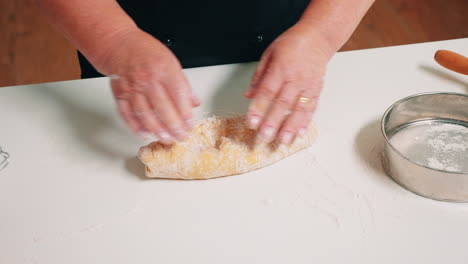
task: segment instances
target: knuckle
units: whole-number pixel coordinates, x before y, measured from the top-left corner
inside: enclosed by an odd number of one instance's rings
[[[158,108],[160,108],[162,105],[158,102],[162,102],[162,100],[166,100],[166,96],[162,93],[165,93],[159,89],[161,88],[154,87],[146,94],[148,95],[147,97],[151,103],[153,107]]]
[[[296,117],[290,116],[285,121],[283,127],[284,130],[292,132],[290,131],[292,131],[296,128],[299,122],[298,121]]]
[[[136,82],[140,80],[150,80],[154,77],[154,73],[150,70],[149,71],[149,67],[137,67],[139,68],[134,68],[128,75],[128,79],[132,81],[132,82]]]
[[[151,123],[146,125],[147,129],[158,134],[160,133],[158,132],[161,132],[160,126],[156,123],[152,122],[154,123]]]
[[[320,96],[319,93],[319,91],[317,91],[308,96],[308,98],[309,98],[314,102],[318,100]],[[314,89],[311,91],[315,91]]]
[[[148,89],[152,86],[152,83],[150,79],[137,78],[133,78],[131,82],[130,83],[130,87],[137,92],[143,93],[142,92]]]
[[[267,64],[269,65],[265,65],[264,70],[264,75],[267,76],[273,76],[279,73],[279,72],[283,72],[282,68],[280,67],[277,66],[279,65],[272,63]]]
[[[284,77],[285,79],[285,83],[294,83],[304,80],[302,73],[298,72],[293,69],[289,67],[283,70]]]
[[[174,109],[168,107],[162,106],[158,108],[158,116],[159,120],[167,126],[169,127],[176,124],[178,121],[175,115],[175,113]]]
[[[133,116],[138,118],[146,123],[152,123],[152,122],[157,120],[158,116],[158,113],[152,109],[142,108],[144,107],[137,106],[136,109],[133,110],[132,115]]]
[[[130,100],[134,97],[135,93],[129,90],[121,90],[119,91],[115,91],[114,94],[116,99],[119,100]]]
[[[294,110],[297,112],[303,113],[308,112],[308,107],[306,105],[302,104],[298,104],[296,105]]]
[[[259,88],[258,93],[259,96],[267,98],[272,99],[276,96],[276,92],[277,92],[272,86],[268,86],[264,85]]]
[[[259,82],[261,78],[262,74],[262,72],[260,71],[256,71],[253,77],[252,76],[251,86],[256,86]]]
[[[171,91],[177,98],[182,98],[186,96],[188,96],[189,93],[187,91],[184,86],[180,85],[174,85],[176,86],[172,88]]]
[[[150,87],[152,90],[154,85],[153,85],[151,81],[147,80],[139,79],[141,80],[128,80],[120,82],[121,81],[114,83],[116,84],[112,85],[112,90],[116,99],[123,100],[131,100],[136,97],[134,96],[141,95],[145,95]]]
[[[302,88],[305,87],[307,87],[301,82],[291,80],[287,80],[283,85],[283,90],[284,90],[283,94],[288,97],[290,101],[292,101],[296,100],[297,97],[304,93],[307,89]],[[309,98],[311,97],[306,97]]]
[[[270,127],[277,130],[278,129],[279,129],[281,125],[283,120],[282,121],[281,115],[268,115],[268,116],[265,121],[263,125],[262,126],[266,127]]]
[[[280,106],[289,106],[291,103],[292,99],[290,97],[284,96],[279,96],[275,98],[275,103]]]
[[[148,89],[153,88],[158,86],[159,80],[158,76],[154,75],[156,74],[151,71],[147,70],[142,70],[138,71],[135,71],[128,75],[127,80],[127,86],[131,89],[138,92],[143,92]]]
[[[289,133],[294,134],[297,129],[290,124],[289,125],[282,128],[280,132],[280,133],[284,134],[282,133]]]
[[[156,108],[160,105],[158,102],[162,102],[162,100],[167,100],[167,98],[165,96],[165,91],[161,90],[164,88],[162,86],[156,85],[151,87],[147,90],[139,93],[145,96],[148,100],[148,101],[153,103],[153,107],[157,107]]]
[[[168,122],[167,121],[166,126],[170,131],[177,133],[180,133],[183,127],[183,124],[179,122]]]
[[[285,81],[284,82],[283,86],[288,90],[296,90],[300,88],[298,87],[303,87],[302,83],[303,83],[300,78],[291,77],[287,77]]]

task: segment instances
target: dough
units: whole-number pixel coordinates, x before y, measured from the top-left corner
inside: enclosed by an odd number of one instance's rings
[[[214,116],[205,119],[194,128],[187,140],[170,145],[165,145],[155,142],[141,148],[138,153],[138,157],[146,167],[146,176],[150,178],[183,179],[207,179],[244,173],[267,166],[284,158],[296,152],[311,146],[316,137],[316,130],[312,124],[309,128],[305,136],[296,138],[290,145],[267,144],[262,142],[256,142],[256,133],[245,126],[245,116],[223,117]]]

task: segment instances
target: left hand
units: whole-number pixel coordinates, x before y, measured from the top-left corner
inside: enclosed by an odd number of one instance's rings
[[[327,64],[334,52],[320,34],[313,32],[306,26],[298,23],[278,37],[265,51],[255,73],[250,87],[245,91],[244,96],[252,99],[247,115],[247,124],[249,128],[258,130],[260,138],[268,143],[277,139],[280,143],[287,144],[291,143],[296,136],[304,135],[312,118],[312,114],[316,108],[322,87]]]

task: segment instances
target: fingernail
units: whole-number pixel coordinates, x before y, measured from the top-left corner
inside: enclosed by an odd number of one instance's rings
[[[269,142],[273,139],[274,133],[274,128],[272,127],[266,126],[268,127],[263,128],[260,133],[261,138],[266,141]]]
[[[161,140],[162,141],[166,143],[171,142],[172,140],[172,138],[169,133],[165,132],[161,132],[159,135],[159,136]]]
[[[291,142],[292,138],[292,133],[288,132],[284,132],[281,137],[281,143],[285,144],[289,144]]]
[[[199,93],[196,93],[193,89],[191,92],[191,96],[193,100],[194,98],[194,100],[199,102],[200,100],[198,94]]]
[[[188,135],[187,134],[184,130],[180,129],[175,129],[174,132],[175,135],[178,141],[179,139],[180,141],[184,139],[186,139],[184,138]]]
[[[257,129],[260,121],[260,118],[257,116],[250,116],[248,121],[248,125],[250,129]]]
[[[304,137],[306,133],[306,129],[305,128],[301,128],[301,130],[300,128],[298,132],[299,136]]]
[[[194,96],[193,95],[191,99],[192,107],[198,107],[201,103],[200,99],[198,97]]]
[[[143,140],[148,142],[149,143],[156,141],[160,140],[159,139],[157,136],[152,133],[148,132],[139,132],[138,134]]]

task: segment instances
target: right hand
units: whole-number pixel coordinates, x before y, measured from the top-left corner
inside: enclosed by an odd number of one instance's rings
[[[120,114],[132,131],[144,137],[156,137],[162,144],[167,144],[185,139],[191,129],[193,121],[192,108],[197,106],[201,103],[193,94],[179,62],[173,53],[162,43],[150,35],[138,29],[131,31],[117,34],[107,41],[108,47],[101,57],[94,64],[98,71],[107,76],[111,76],[112,91],[115,97]]]

